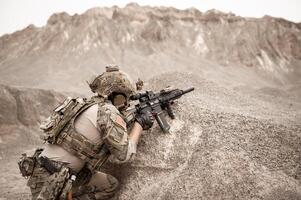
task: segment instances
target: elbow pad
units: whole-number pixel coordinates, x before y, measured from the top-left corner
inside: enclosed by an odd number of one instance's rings
[[[128,147],[126,157],[127,158],[123,161],[125,162],[129,161],[136,153],[137,149],[137,144],[130,139],[128,141]]]

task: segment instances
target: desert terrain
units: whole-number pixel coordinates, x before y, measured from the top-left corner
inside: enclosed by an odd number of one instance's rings
[[[121,188],[113,199],[155,199],[159,200],[178,199],[263,199],[267,200],[282,199],[301,199],[301,24],[269,16],[258,18],[246,18],[213,10],[203,13],[195,9],[180,10],[170,7],[155,7],[143,6],[133,3],[123,8],[116,7],[92,8],[84,13],[71,16],[66,13],[54,13],[44,27],[37,27],[30,25],[25,29],[0,37],[0,164],[0,199],[30,199],[26,181],[19,172],[17,162],[21,153],[31,151],[42,144],[39,138],[39,123],[49,115],[53,108],[67,96],[92,96],[86,81],[93,75],[102,73],[108,64],[116,64],[136,81],[139,77],[145,82],[145,89],[158,91],[168,86],[183,89],[195,86],[195,91],[184,96],[173,106],[176,116],[175,120],[167,119],[171,126],[170,133],[164,134],[157,125],[143,135],[138,147],[138,153],[132,162],[125,164],[107,163],[103,169],[117,177],[121,183]]]

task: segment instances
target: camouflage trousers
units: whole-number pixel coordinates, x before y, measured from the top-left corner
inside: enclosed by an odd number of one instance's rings
[[[114,196],[119,184],[116,178],[108,174],[98,171],[93,173],[90,180],[87,184],[72,186],[72,200],[89,200],[108,199]],[[32,200],[50,200],[61,199],[54,196],[59,187],[61,181],[63,181],[58,178],[61,176],[60,171],[53,174],[50,174],[47,170],[37,165],[34,169],[33,173],[29,179],[27,184],[30,188],[32,195]]]

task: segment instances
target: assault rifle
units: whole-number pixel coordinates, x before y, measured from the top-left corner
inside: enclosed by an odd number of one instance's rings
[[[186,90],[175,89],[169,90],[161,90],[160,92],[156,93],[152,91],[148,91],[141,93],[139,93],[130,97],[131,100],[138,100],[139,102],[138,104],[134,105],[134,107],[128,109],[124,114],[126,116],[125,120],[127,124],[132,124],[134,121],[136,114],[142,113],[148,111],[152,113],[160,127],[165,133],[169,131],[170,127],[165,118],[164,115],[163,111],[165,110],[170,118],[174,120],[175,116],[171,107],[171,104],[173,104],[175,100],[180,98],[181,96],[194,90],[194,88],[193,87]]]

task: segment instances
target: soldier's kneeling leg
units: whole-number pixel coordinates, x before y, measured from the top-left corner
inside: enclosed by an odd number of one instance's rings
[[[81,186],[77,188],[74,188],[73,195],[73,199],[84,200],[97,200],[108,199],[114,196],[115,193],[118,188],[119,184],[118,180],[114,177],[108,174],[101,172],[95,172],[92,176],[88,184]]]
[[[32,175],[29,179],[27,183],[27,184],[30,188],[32,196],[32,200],[36,200],[38,196],[41,191],[44,184],[50,175],[44,168],[40,167],[36,166],[38,167],[35,167]]]

